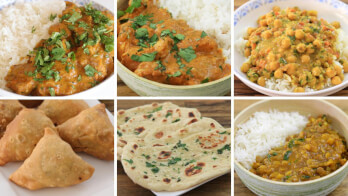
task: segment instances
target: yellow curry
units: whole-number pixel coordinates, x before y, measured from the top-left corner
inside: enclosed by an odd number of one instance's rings
[[[275,6],[272,11],[262,16],[258,20],[258,28],[248,28],[246,38],[247,42],[244,52],[245,57],[250,57],[250,61],[244,63],[241,67],[241,71],[247,74],[249,80],[262,86],[266,86],[266,81],[271,78],[279,79],[283,79],[285,74],[291,77],[291,84],[294,88],[294,92],[304,92],[306,87],[316,90],[322,89],[328,86],[337,85],[343,81],[344,77],[343,70],[348,73],[348,62],[340,57],[340,53],[335,46],[338,38],[338,30],[340,27],[340,22],[332,22],[331,24],[324,20],[317,18],[317,11],[313,11],[301,10],[296,7],[283,10]],[[335,64],[335,61],[339,61],[341,65]]]
[[[77,7],[74,3],[66,2],[66,8],[60,16],[60,22],[51,26],[49,30],[50,38],[39,42],[33,51],[29,55],[28,63],[12,66],[6,77],[7,87],[19,94],[26,95],[50,96],[61,95],[68,95],[80,92],[93,87],[113,73],[114,65],[114,34],[113,15],[106,11],[99,11],[93,8],[90,4],[84,7]],[[57,16],[52,14],[49,20],[53,21]]]
[[[287,138],[285,145],[271,149],[266,157],[256,157],[256,162],[254,162],[250,171],[262,177],[276,181],[295,182],[313,180],[329,174],[340,168],[342,166],[347,162],[348,153],[345,139],[339,135],[336,131],[330,128],[330,122],[327,117],[327,116],[323,115],[316,118],[310,117],[307,125],[300,133]]]
[[[216,80],[224,77],[230,75],[231,69],[230,65],[225,63],[225,59],[215,40],[209,36],[203,31],[198,31],[190,28],[184,20],[175,20],[167,10],[153,5],[152,1],[130,0],[128,9],[124,11],[118,11],[118,29],[117,48],[118,46],[117,56],[120,62],[136,74],[147,79],[166,84],[181,85],[191,85],[204,83]]]

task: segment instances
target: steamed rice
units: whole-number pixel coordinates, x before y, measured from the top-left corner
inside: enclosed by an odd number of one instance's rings
[[[218,44],[223,50],[223,54],[227,59],[227,63],[231,63],[231,25],[231,1],[221,0],[158,0],[157,4],[161,7],[166,8],[172,13],[173,18],[186,20],[189,25],[195,29],[205,31],[208,35],[212,37],[216,40]],[[153,1],[157,3],[157,0]]]
[[[25,3],[23,0],[18,2],[14,5],[6,8],[0,11],[0,47],[1,45],[0,54],[0,88],[5,88],[6,82],[4,78],[12,65],[24,63],[27,62],[25,58],[41,39],[46,39],[49,37],[48,30],[51,25],[57,23],[59,19],[58,15],[54,21],[50,21],[50,15],[61,14],[65,7],[65,2],[61,0],[44,0],[29,2]]]
[[[300,133],[306,125],[308,121],[307,117],[296,112],[282,112],[275,110],[267,112],[255,112],[249,120],[241,125],[237,125],[237,128],[234,139],[234,153],[236,161],[242,164],[245,168],[250,169],[252,164],[256,160],[256,156],[266,156],[267,154],[272,148],[277,147],[283,144],[288,136]]]

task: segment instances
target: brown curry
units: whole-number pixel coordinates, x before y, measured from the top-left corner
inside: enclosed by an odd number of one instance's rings
[[[117,48],[118,46],[117,56],[120,62],[136,74],[147,79],[166,84],[181,85],[191,85],[204,83],[216,80],[224,77],[230,75],[231,70],[231,66],[226,63],[221,50],[214,39],[210,37],[203,31],[198,31],[190,28],[184,20],[175,20],[167,10],[153,5],[152,1],[130,0],[128,9],[124,11],[118,11],[118,33]]]
[[[252,166],[251,172],[265,178],[277,181],[291,182],[295,182],[313,180],[329,174],[338,169],[346,163],[348,156],[346,142],[344,138],[339,135],[336,131],[330,128],[330,122],[326,116],[322,115],[317,118],[310,117],[308,123],[301,133],[288,137],[285,145],[271,149],[266,157],[256,157],[256,161]]]
[[[113,73],[114,65],[114,34],[113,15],[106,11],[99,11],[95,9],[90,5],[83,7],[77,7],[74,3],[66,2],[66,8],[60,16],[60,22],[51,26],[49,30],[50,38],[39,42],[32,52],[28,56],[29,58],[27,64],[13,65],[6,76],[7,87],[19,94],[26,95],[50,96],[59,95],[69,95],[83,91],[92,87],[101,82]],[[57,16],[51,16],[52,20]]]

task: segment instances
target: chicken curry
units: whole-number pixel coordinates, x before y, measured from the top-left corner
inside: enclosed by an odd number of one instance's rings
[[[291,84],[294,88],[294,92],[304,92],[306,87],[316,90],[322,89],[328,86],[337,85],[343,81],[344,77],[343,70],[348,73],[348,62],[340,57],[340,51],[335,47],[338,40],[338,31],[340,28],[340,22],[335,22],[329,23],[322,19],[317,19],[317,11],[313,11],[301,10],[296,7],[283,10],[275,6],[272,11],[258,19],[258,28],[248,28],[246,39],[247,41],[244,51],[244,55],[250,59],[250,60],[241,66],[241,71],[247,74],[249,80],[262,86],[266,86],[266,80],[271,78],[282,79],[287,75],[291,77]],[[339,61],[340,63],[334,62]]]
[[[104,80],[113,73],[114,67],[114,34],[113,15],[106,11],[99,11],[93,8],[90,4],[83,7],[78,7],[74,3],[66,2],[66,8],[60,16],[60,22],[51,26],[49,30],[50,38],[45,40],[41,40],[34,49],[28,56],[29,58],[26,64],[15,65],[11,67],[6,77],[7,87],[19,94],[25,95],[48,96],[58,96],[69,95],[83,91],[92,87]],[[53,21],[57,16],[51,15],[50,19]]]
[[[122,64],[139,76],[161,83],[176,85],[192,85],[204,83],[216,80],[231,74],[231,66],[225,63],[225,59],[215,40],[209,36],[203,31],[198,31],[190,28],[185,20],[175,20],[167,10],[153,5],[152,1],[130,0],[128,9],[124,11],[118,11],[118,29],[117,48],[118,46],[117,56]]]
[[[342,166],[347,162],[348,155],[346,143],[345,139],[339,135],[336,131],[330,128],[330,121],[325,114],[316,118],[310,117],[307,125],[299,134],[293,135],[288,137],[285,145],[271,149],[266,157],[257,156],[256,159],[252,166],[251,172],[265,178],[277,181],[291,182],[295,182],[313,180],[329,174],[340,168]]]

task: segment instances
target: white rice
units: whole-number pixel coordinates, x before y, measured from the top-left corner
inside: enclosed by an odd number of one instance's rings
[[[59,18],[58,15],[55,20],[51,22],[50,17],[51,14],[61,14],[65,7],[65,2],[61,0],[43,0],[26,3],[22,0],[19,0],[15,5],[5,8],[0,11],[0,84],[0,88],[5,88],[6,83],[5,78],[9,69],[12,65],[24,63],[26,62],[25,58],[29,53],[41,39],[46,39],[49,37],[48,30],[51,25],[58,22]],[[32,33],[33,28],[37,29]]]
[[[252,163],[256,161],[256,156],[266,156],[267,154],[272,148],[280,146],[285,143],[285,141],[288,136],[300,133],[306,125],[308,121],[307,117],[296,112],[282,112],[275,110],[267,112],[255,112],[249,120],[241,125],[237,125],[237,130],[235,134],[234,143],[234,153],[236,161],[240,163],[247,169],[251,169]]]
[[[231,63],[231,1],[221,0],[159,0],[157,4],[161,7],[166,8],[172,13],[173,18],[186,20],[190,26],[198,30],[203,30],[210,36],[216,39],[219,46],[223,49],[223,53],[226,58],[228,63]],[[158,0],[154,0],[155,2]]]
[[[285,74],[284,75],[282,79],[269,78],[271,79],[266,79],[266,85],[265,87],[269,89],[284,92],[292,92],[295,88],[291,83],[291,78],[289,75]],[[338,38],[336,42],[336,47],[340,52],[341,59],[345,59],[348,60],[348,36],[345,32],[340,29],[336,31],[338,31]],[[246,34],[247,30],[245,30],[243,35],[239,36],[239,37],[235,42],[235,47],[238,52],[243,56],[244,56],[244,49],[247,42],[248,41],[243,39],[243,38]],[[325,84],[324,87],[325,88],[331,87],[331,79],[329,78]],[[316,90],[310,88],[310,87],[306,86],[305,88],[305,92],[311,92]],[[342,63],[341,65],[336,59],[334,63],[342,67],[343,67]],[[249,58],[245,61],[245,62],[249,62]],[[342,73],[344,73],[343,70],[342,68]]]

